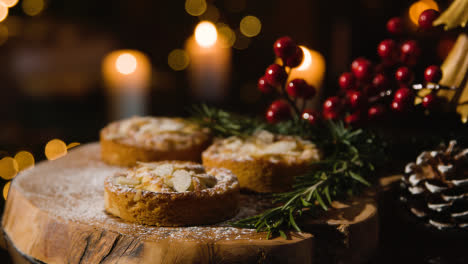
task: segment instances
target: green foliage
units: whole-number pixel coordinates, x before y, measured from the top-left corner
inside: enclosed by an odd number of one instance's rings
[[[384,143],[374,135],[361,129],[353,129],[347,128],[340,122],[336,123],[330,122],[317,126],[311,126],[305,121],[296,119],[274,125],[266,124],[258,120],[229,113],[203,105],[195,108],[194,119],[202,125],[210,128],[219,136],[246,136],[259,129],[265,129],[275,133],[300,136],[316,143],[322,151],[324,157],[321,161],[311,164],[313,169],[304,174],[297,177],[292,191],[283,193],[273,194],[273,204],[276,206],[258,215],[238,221],[231,224],[238,227],[254,228],[258,231],[267,232],[267,238],[279,235],[286,238],[286,230],[302,231],[297,222],[298,217],[306,213],[313,213],[317,210],[328,210],[333,200],[345,199],[350,196],[358,194],[365,186],[370,186],[375,169],[384,159]]]

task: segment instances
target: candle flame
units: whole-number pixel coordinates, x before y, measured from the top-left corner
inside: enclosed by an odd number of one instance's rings
[[[307,48],[303,46],[298,46],[302,49],[303,53],[303,59],[301,63],[298,67],[297,69],[298,71],[302,71],[306,70],[311,66],[312,62],[312,57],[310,52]]]
[[[216,43],[217,39],[217,31],[215,26],[213,23],[206,21],[201,21],[197,26],[195,30],[195,39],[198,44],[203,47],[208,47],[212,46]]]
[[[116,60],[115,64],[117,71],[125,75],[128,75],[136,71],[137,66],[137,62],[136,57],[129,53],[122,53]]]

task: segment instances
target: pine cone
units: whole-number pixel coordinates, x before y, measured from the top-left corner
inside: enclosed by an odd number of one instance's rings
[[[438,150],[422,152],[417,158],[416,163],[412,162],[406,165],[405,170],[405,176],[402,177],[401,186],[403,190],[399,199],[406,204],[407,208],[416,219],[429,227],[441,230],[459,230],[468,231],[468,149],[460,149],[457,145],[456,141],[451,141],[448,147]]]

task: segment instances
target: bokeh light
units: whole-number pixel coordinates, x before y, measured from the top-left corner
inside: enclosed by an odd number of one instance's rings
[[[115,64],[117,71],[125,75],[128,75],[136,71],[137,66],[137,62],[136,57],[129,53],[122,53],[117,59],[115,63]]]
[[[64,156],[67,154],[67,145],[61,140],[57,139],[53,139],[46,144],[45,149],[45,154],[48,160],[54,160]]]
[[[4,186],[3,191],[3,196],[5,200],[7,199],[9,190],[11,183],[11,181],[7,182]]]
[[[0,0],[0,2],[4,4],[6,6],[10,8],[16,5],[19,1],[20,0]]]
[[[185,9],[187,13],[193,16],[199,16],[203,14],[207,9],[207,4],[205,0],[186,0],[185,5]]]
[[[2,23],[1,25],[0,23],[0,45],[4,44],[8,39],[9,35],[9,31],[7,26]]]
[[[44,0],[23,0],[22,3],[22,8],[24,13],[30,16],[34,16],[38,15],[43,11],[45,7],[45,3]]]
[[[4,21],[7,18],[9,9],[8,8],[8,7],[1,2],[0,3],[0,22]]]
[[[27,151],[21,151],[17,153],[14,158],[16,161],[17,162],[19,171],[21,171],[23,170],[34,166],[35,162],[34,156],[29,152]]]
[[[220,17],[220,13],[218,9],[213,5],[209,4],[205,12],[199,16],[199,19],[202,20],[206,20],[214,22],[217,22]]]
[[[252,37],[256,36],[260,33],[261,29],[261,23],[259,19],[257,17],[253,16],[246,16],[241,20],[240,25],[240,30],[242,34],[248,37]]]
[[[189,57],[186,51],[182,49],[174,49],[169,53],[168,58],[168,64],[173,70],[177,71],[184,70],[189,64]]]
[[[19,171],[19,167],[17,162],[14,158],[10,157],[4,157],[4,158],[0,160],[0,175],[3,179],[8,180],[12,179],[16,176]]]
[[[221,43],[223,43],[224,47],[232,47],[234,44],[236,40],[236,35],[234,31],[227,25],[222,23],[218,23],[217,26],[217,28],[219,35],[225,40]]]
[[[201,21],[197,26],[195,30],[195,39],[197,43],[203,47],[208,47],[212,46],[216,43],[217,39],[217,31],[215,26],[213,23],[206,21]]]
[[[409,9],[409,16],[411,21],[416,25],[418,25],[418,22],[420,14],[424,11],[428,9],[434,9],[438,11],[440,9],[439,8],[436,2],[431,0],[421,0],[412,4]]]
[[[70,149],[80,145],[81,144],[77,142],[73,142],[67,145],[67,149]]]

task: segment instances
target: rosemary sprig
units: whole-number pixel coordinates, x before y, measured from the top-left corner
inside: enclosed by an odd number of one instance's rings
[[[382,141],[376,139],[374,135],[361,129],[354,129],[346,128],[341,122],[337,123],[329,122],[320,127],[310,126],[307,122],[297,119],[273,125],[269,125],[255,119],[234,115],[224,111],[202,105],[196,109],[194,119],[202,125],[212,128],[215,133],[221,136],[242,135],[247,135],[259,129],[265,129],[275,133],[297,135],[314,141],[324,153],[324,159],[313,164],[313,169],[302,175],[297,176],[293,190],[289,192],[274,194],[273,201],[274,207],[258,215],[232,223],[236,227],[253,228],[260,232],[267,232],[267,238],[279,235],[286,238],[286,230],[302,231],[296,220],[305,213],[313,213],[317,210],[328,210],[333,200],[345,199],[347,197],[358,194],[363,188],[370,185],[371,176],[377,164],[383,160],[383,148]]]

